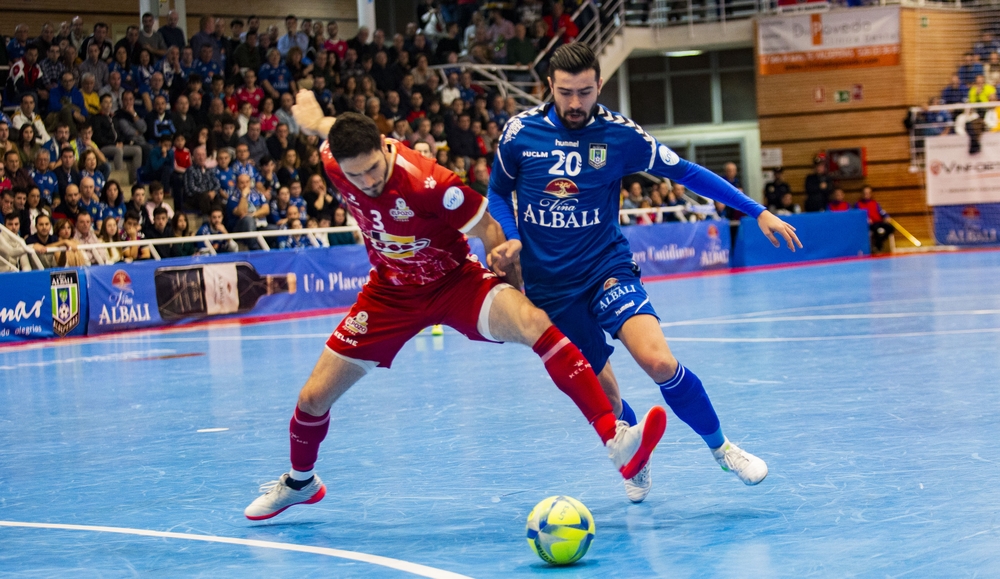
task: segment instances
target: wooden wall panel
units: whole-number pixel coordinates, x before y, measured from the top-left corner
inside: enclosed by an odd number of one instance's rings
[[[822,139],[861,137],[872,135],[900,135],[906,131],[902,123],[909,107],[900,106],[861,111],[848,111],[823,113],[819,112],[807,115],[793,114],[760,118],[759,123],[762,143],[766,146],[781,142]]]
[[[810,169],[815,155],[818,151],[829,148],[865,147],[867,155],[868,162],[903,161],[908,160],[910,154],[909,139],[896,137],[853,137],[838,139],[817,139],[813,141],[792,143],[781,146],[783,153],[783,163],[786,168],[801,168]]]
[[[976,12],[968,10],[959,11],[928,8],[902,10],[901,37],[903,66],[906,70],[907,88],[907,100],[912,104],[923,104],[932,96],[939,94],[942,88],[950,82],[951,75],[962,63],[964,53],[968,51],[979,34]]]
[[[826,71],[811,73],[797,73],[757,76],[757,90],[758,112],[761,117],[800,112],[831,112],[835,113],[878,106],[899,106],[907,103],[904,70],[902,65],[876,68]],[[836,90],[852,90],[855,85],[862,85],[862,99],[845,103],[836,103]],[[817,89],[822,90],[823,100],[818,102],[815,94]]]

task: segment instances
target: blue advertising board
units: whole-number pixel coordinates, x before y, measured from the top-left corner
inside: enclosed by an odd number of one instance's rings
[[[636,225],[622,228],[623,233],[628,240],[633,254],[633,258],[640,267],[644,276],[660,275],[729,268],[730,258],[730,234],[728,222],[723,221],[700,221],[691,223],[686,222],[655,224],[646,226]]]
[[[307,248],[295,250],[246,252],[160,261],[149,261],[91,267],[86,270],[90,304],[88,334],[93,335],[131,329],[186,323],[203,320],[279,314],[351,306],[371,270],[364,245],[327,248]]]
[[[984,204],[941,206],[934,207],[935,238],[938,244],[964,246],[994,246],[1000,244],[997,233],[1000,228],[1000,203]]]
[[[87,327],[87,296],[82,270],[74,268],[0,274],[0,342],[14,342],[57,337],[84,335]]]
[[[867,213],[861,209],[841,212],[806,213],[780,217],[796,229],[796,233],[804,247],[790,252],[782,239],[781,247],[775,248],[761,231],[755,219],[746,217],[741,220],[739,233],[734,246],[732,266],[737,267],[756,266],[868,255],[871,253]]]

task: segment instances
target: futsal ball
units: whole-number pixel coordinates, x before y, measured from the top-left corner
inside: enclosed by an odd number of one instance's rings
[[[595,523],[589,510],[579,500],[566,496],[551,496],[538,503],[529,514],[526,528],[527,540],[532,550],[547,563],[554,565],[564,565],[576,562],[586,554],[595,535]]]

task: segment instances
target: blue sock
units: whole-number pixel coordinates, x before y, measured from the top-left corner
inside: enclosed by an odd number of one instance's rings
[[[725,441],[718,417],[700,380],[693,372],[678,364],[678,368],[675,374],[671,379],[659,384],[664,399],[677,416],[701,436],[709,447],[713,449],[722,446]]]
[[[622,406],[622,410],[621,414],[617,417],[619,421],[620,420],[626,421],[630,426],[635,426],[637,423],[637,419],[635,414],[633,410],[624,399],[621,399]]]

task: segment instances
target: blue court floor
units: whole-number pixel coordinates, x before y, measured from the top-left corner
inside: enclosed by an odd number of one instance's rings
[[[675,354],[705,382],[728,436],[768,461],[771,475],[755,488],[720,470],[699,438],[673,415],[652,464],[654,487],[645,504],[631,505],[598,439],[568,398],[551,385],[538,358],[525,346],[473,344],[450,329],[443,337],[419,336],[404,348],[393,369],[372,372],[339,402],[317,467],[329,490],[321,504],[293,508],[269,522],[251,523],[241,513],[262,485],[287,469],[287,429],[295,398],[338,317],[243,326],[223,326],[0,351],[0,577],[462,577],[1000,577],[1000,501],[997,494],[1000,391],[1000,251],[860,261],[650,283],[649,290]],[[590,552],[577,566],[548,568],[531,552],[524,538],[525,517],[536,502],[554,493],[577,497],[592,509],[598,530]],[[663,402],[658,391],[620,347],[612,358],[625,396],[638,411]]]

